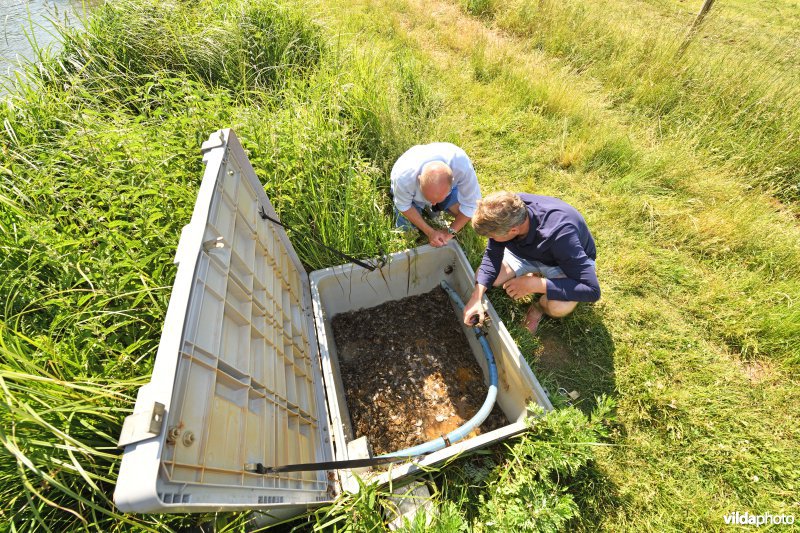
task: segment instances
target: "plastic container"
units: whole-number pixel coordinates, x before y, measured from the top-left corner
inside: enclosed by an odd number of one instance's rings
[[[371,272],[352,263],[306,274],[282,227],[259,214],[278,219],[235,134],[229,129],[215,132],[202,147],[206,167],[191,221],[182,232],[175,260],[178,268],[150,383],[140,389],[133,414],[126,419],[119,444],[125,448],[114,497],[117,507],[126,512],[192,512],[258,510],[276,520],[303,513],[307,508],[331,501],[343,490],[354,490],[353,473],[347,470],[315,471],[263,475],[251,471],[257,462],[267,466],[352,459],[363,455],[352,434],[329,321],[336,314],[427,292],[446,279],[466,300],[475,280],[464,254],[455,242],[437,250],[427,246],[391,255],[383,269]],[[527,403],[533,401],[550,410],[550,402],[491,305],[488,312],[493,322],[487,337],[496,357],[500,382],[497,402],[512,424],[455,444],[414,463],[401,464],[373,477],[377,482],[401,479],[425,465],[434,464],[463,451],[487,445],[523,431]],[[477,361],[486,372],[482,349],[473,335],[467,335]]]

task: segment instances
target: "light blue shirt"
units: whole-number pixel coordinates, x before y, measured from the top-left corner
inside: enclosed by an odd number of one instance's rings
[[[453,175],[453,187],[458,189],[458,197],[459,209],[462,214],[470,218],[474,215],[481,194],[475,171],[469,158],[462,149],[451,143],[432,143],[425,145],[418,145],[411,148],[398,159],[391,171],[391,185],[396,208],[401,212],[407,211],[413,204],[420,208],[424,208],[431,205],[425,198],[420,190],[418,178],[425,164],[435,161],[443,162],[451,168]]]

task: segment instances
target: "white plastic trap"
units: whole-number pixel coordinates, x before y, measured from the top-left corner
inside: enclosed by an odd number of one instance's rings
[[[125,448],[114,498],[120,510],[132,512],[183,512],[257,510],[270,515],[268,521],[293,516],[333,499],[343,490],[353,490],[353,473],[347,470],[260,474],[251,471],[254,463],[270,466],[351,459],[362,451],[347,448],[359,435],[353,436],[329,320],[336,314],[428,292],[446,279],[466,301],[474,285],[474,276],[466,257],[455,242],[437,250],[428,246],[391,255],[385,267],[371,272],[351,263],[306,274],[282,227],[259,216],[260,211],[278,219],[235,134],[229,129],[214,133],[202,147],[206,167],[191,221],[183,230],[175,258],[178,268],[150,383],[140,389],[133,414],[126,419],[120,442]],[[497,362],[500,384],[497,402],[512,424],[454,444],[415,463],[400,464],[372,477],[377,482],[395,481],[423,467],[523,431],[527,404],[532,401],[550,410],[550,402],[492,307],[488,307],[492,325],[487,336]],[[486,362],[475,336],[467,335],[477,361],[486,372]]]

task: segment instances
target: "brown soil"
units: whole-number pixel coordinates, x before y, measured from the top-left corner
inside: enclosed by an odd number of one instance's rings
[[[770,379],[772,377],[773,371],[770,364],[766,361],[753,360],[755,361],[745,361],[741,363],[742,370],[749,380],[754,384],[759,384]]]
[[[388,453],[426,442],[447,434],[471,418],[484,402],[488,388],[484,383],[483,373],[474,356],[447,295],[440,287],[429,293],[386,303],[377,307],[336,315],[332,321],[335,342],[338,349],[340,369],[355,438],[366,435],[375,454]],[[496,405],[487,419],[471,436],[507,425],[508,421]]]
[[[544,334],[540,336],[540,346],[534,353],[537,360],[537,367],[542,369],[545,372],[550,372],[554,373],[567,370],[574,362],[574,358],[569,348],[558,336]]]

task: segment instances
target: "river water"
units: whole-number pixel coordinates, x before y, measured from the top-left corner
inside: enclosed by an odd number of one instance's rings
[[[97,5],[98,1],[74,0],[0,0],[0,76],[7,76],[15,69],[20,58],[31,58],[33,54],[30,39],[35,40],[40,47],[51,44],[57,46],[56,37],[51,20],[57,20],[72,25],[80,23],[76,13],[82,13],[92,5]]]

